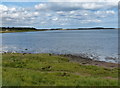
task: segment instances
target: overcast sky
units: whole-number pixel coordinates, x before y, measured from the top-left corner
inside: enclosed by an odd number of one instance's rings
[[[59,2],[55,2],[57,1],[55,0],[47,0],[43,2],[43,0],[38,2],[34,0],[34,2],[31,0],[33,2],[17,2],[18,0],[12,0],[13,2],[2,2],[0,5],[0,14],[2,14],[2,25],[0,25],[1,26],[13,27],[17,26],[21,27],[22,26],[28,27],[43,28],[69,28],[88,27],[113,27],[117,28],[118,26],[118,2],[114,2],[118,0],[109,0],[109,3],[108,0],[97,0],[97,2],[94,0],[89,0],[90,2],[87,0],[84,0],[84,2],[80,2],[80,0],[69,0],[69,2],[64,0],[57,0]],[[13,1],[17,1],[15,2]]]

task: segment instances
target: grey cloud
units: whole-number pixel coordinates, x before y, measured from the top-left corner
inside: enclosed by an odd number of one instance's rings
[[[67,11],[78,10],[82,9],[91,10],[106,9],[115,8],[117,7],[117,5],[113,5],[109,3],[101,3],[103,2],[99,3],[94,2],[84,3],[80,3],[76,2],[78,3],[72,2],[53,2],[49,3],[42,3],[35,5],[35,7],[38,11],[39,10],[43,11],[41,10],[46,11],[50,10],[55,11]]]

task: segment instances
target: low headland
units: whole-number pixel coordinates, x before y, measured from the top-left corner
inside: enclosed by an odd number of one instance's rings
[[[0,27],[0,33],[5,33],[18,32],[26,32],[39,31],[46,31],[59,30],[94,30],[98,29],[96,30],[105,29],[117,29],[115,28],[105,28],[101,27],[89,28],[78,28],[74,29],[76,28],[72,29],[67,29],[59,28],[45,29],[38,29],[31,27],[32,28],[28,27]]]
[[[92,60],[88,58],[86,58],[75,56],[70,54],[64,55],[60,55],[43,53],[39,54],[23,53],[3,53],[2,55],[3,59],[2,63],[3,81],[3,86],[76,86],[74,87],[81,86],[118,86],[118,64]]]

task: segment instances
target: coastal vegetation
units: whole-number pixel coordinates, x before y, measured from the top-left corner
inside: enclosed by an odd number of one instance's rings
[[[3,69],[2,68],[3,76],[3,86],[77,86],[75,87],[80,86],[118,86],[118,68],[116,67],[107,67],[84,64],[72,61],[69,56],[62,55],[46,54],[40,54],[22,53],[3,53],[2,55],[3,59],[2,63]]]
[[[0,33],[5,33],[18,32],[24,32],[37,31],[48,31],[52,30],[50,31],[55,30],[90,30],[103,29],[116,29],[114,28],[105,28],[101,27],[89,28],[78,28],[74,29],[76,28],[72,29],[68,29],[58,28],[44,29],[38,29],[31,27],[32,28],[28,27],[0,27]]]
[[[3,27],[1,28],[0,29],[0,33],[4,33],[15,32],[23,32],[34,31],[38,31],[34,28],[30,28],[24,27],[26,28],[22,27]]]

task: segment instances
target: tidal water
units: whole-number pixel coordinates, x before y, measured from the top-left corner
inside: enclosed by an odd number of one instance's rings
[[[1,45],[2,51],[0,52],[5,52],[24,53],[22,52],[29,53],[47,53],[64,54],[83,55],[89,56],[92,59],[96,59],[102,61],[113,62],[117,62],[118,56],[118,30],[113,29],[110,29],[106,30],[62,30],[48,31],[30,32],[24,32],[10,33],[6,33],[0,34],[1,36],[2,34],[2,47]]]

